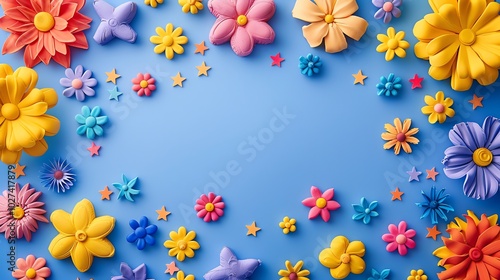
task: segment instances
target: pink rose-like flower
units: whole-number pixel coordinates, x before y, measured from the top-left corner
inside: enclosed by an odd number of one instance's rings
[[[275,4],[273,0],[209,0],[208,7],[211,13],[217,18],[210,32],[209,37],[212,44],[217,45],[225,43],[229,41],[234,52],[239,56],[248,56],[252,51],[255,43],[260,44],[269,44],[273,42],[275,37],[274,31],[267,22],[275,13]]]
[[[397,249],[399,254],[403,256],[407,254],[407,248],[413,249],[416,245],[415,241],[411,239],[416,235],[416,231],[412,229],[407,229],[407,224],[405,221],[401,221],[398,226],[391,224],[388,227],[389,233],[383,235],[382,238],[385,241],[390,243],[386,247],[386,251],[392,252]]]
[[[22,280],[44,280],[52,274],[50,268],[46,267],[46,260],[43,258],[37,258],[33,255],[28,255],[25,259],[21,258],[17,259],[16,264],[18,268],[12,272],[12,276],[17,279]]]
[[[223,210],[225,206],[224,202],[222,202],[222,196],[217,196],[213,193],[211,191],[208,195],[202,194],[199,199],[197,199],[195,207],[194,207],[197,212],[197,216],[203,219],[205,222],[216,221],[224,214]]]
[[[313,219],[320,215],[325,222],[329,221],[330,217],[330,211],[336,210],[336,209],[340,208],[340,204],[336,201],[332,200],[334,196],[334,190],[333,188],[326,190],[323,194],[317,187],[313,186],[311,188],[311,193],[312,197],[307,198],[302,201],[302,204],[308,207],[312,207],[309,212],[308,219]]]
[[[152,76],[148,73],[142,74],[143,73],[138,73],[137,77],[132,79],[133,86],[132,87],[133,90],[136,91],[139,96],[144,96],[142,95],[150,96],[152,92],[156,89],[155,83],[155,79],[151,77]]]

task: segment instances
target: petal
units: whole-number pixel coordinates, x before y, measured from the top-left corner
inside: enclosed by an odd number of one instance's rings
[[[71,252],[71,256],[73,263],[77,269],[81,272],[83,272],[87,271],[91,267],[93,260],[93,255],[90,253],[82,242],[77,242],[75,247],[74,248]]]
[[[250,20],[249,23],[253,21],[266,22],[274,15],[275,11],[275,5],[274,1],[266,0],[255,0],[255,1],[246,14],[247,18]]]
[[[49,245],[48,249],[50,253],[54,258],[59,259],[64,259],[70,256],[70,254],[73,248],[76,244],[77,242],[73,234],[70,236],[62,234],[59,234],[53,239]]]
[[[50,220],[57,231],[63,234],[70,235],[74,235],[76,231],[71,219],[71,215],[68,213],[62,210],[58,209],[53,212],[50,217]]]
[[[85,242],[85,246],[88,251],[93,255],[97,257],[104,258],[108,258],[113,256],[115,252],[115,249],[113,245],[109,240],[105,239],[90,238]]]
[[[217,1],[209,1],[208,3],[208,7],[211,13],[215,16],[219,18],[236,18],[238,15],[234,1],[230,0],[219,0]]]
[[[347,48],[347,42],[343,32],[337,24],[331,23],[333,24],[328,25],[328,32],[325,38],[325,51],[329,53],[336,53],[341,51]]]
[[[316,5],[311,1],[309,0],[297,0],[292,11],[292,16],[295,18],[311,23],[324,21],[325,12],[323,11]]]
[[[216,45],[222,44],[230,40],[237,28],[237,25],[235,20],[231,18],[217,18],[217,19],[211,29],[209,36],[210,42]],[[210,1],[213,2],[219,2],[217,1]]]
[[[472,160],[472,153],[470,149],[464,146],[453,146],[445,149],[445,158],[443,159],[444,169],[445,174],[450,178],[455,179],[460,178],[464,176],[471,171],[475,164]]]
[[[356,1],[352,0],[348,0],[346,1],[336,1],[335,4],[332,15],[336,18],[346,18],[350,16],[359,9]]]
[[[275,38],[275,34],[273,29],[265,22],[253,21],[249,21],[245,27],[247,31],[252,37],[257,44],[269,44],[273,42]]]
[[[85,230],[90,223],[95,219],[95,215],[94,208],[92,204],[89,200],[85,199],[83,199],[75,205],[71,215],[71,221],[75,228],[75,229],[80,230]]]
[[[88,237],[93,238],[102,238],[106,237],[109,233],[111,233],[114,228],[115,223],[115,219],[113,217],[109,216],[100,216],[91,221],[91,222],[86,230]]]
[[[349,262],[351,273],[358,274],[362,274],[360,273],[364,272],[366,266],[364,260],[360,257],[356,255],[350,255],[350,264]]]
[[[246,56],[250,54],[253,50],[254,45],[254,41],[247,30],[245,28],[238,26],[236,30],[230,40],[233,51],[239,56]]]
[[[334,21],[342,31],[344,34],[357,41],[363,36],[367,29],[368,25],[367,21],[360,17],[354,16],[348,16],[350,17],[342,18],[338,18]],[[343,1],[337,1],[337,3],[341,2]],[[354,0],[353,3],[357,3]]]

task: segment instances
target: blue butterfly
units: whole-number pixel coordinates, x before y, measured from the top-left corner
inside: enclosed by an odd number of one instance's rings
[[[261,261],[257,259],[250,259],[238,260],[231,250],[224,246],[220,254],[220,265],[217,267],[211,270],[204,275],[204,280],[244,280],[248,279],[252,276],[254,272],[261,263]]]

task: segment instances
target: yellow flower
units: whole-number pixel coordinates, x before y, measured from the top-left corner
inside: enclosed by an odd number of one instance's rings
[[[171,231],[169,235],[171,239],[164,242],[164,246],[169,249],[169,256],[176,256],[177,260],[184,261],[186,256],[190,258],[194,257],[194,251],[200,248],[199,242],[193,241],[197,234],[193,231],[189,231],[186,235],[186,228],[182,226],[176,231]]]
[[[417,270],[411,270],[410,272],[410,276],[407,277],[407,280],[426,280],[429,278],[423,273],[425,272],[421,269]]]
[[[407,49],[411,46],[408,42],[403,40],[405,36],[405,31],[400,31],[396,33],[394,27],[389,27],[387,30],[387,35],[383,34],[378,34],[377,39],[382,43],[376,47],[376,52],[386,52],[385,59],[387,61],[391,61],[394,57],[395,53],[399,58],[404,58],[406,55],[405,49]]]
[[[282,228],[284,234],[288,234],[290,232],[295,232],[296,230],[296,219],[291,219],[287,216],[286,215],[283,219],[283,221],[279,223],[280,228]]]
[[[356,241],[350,242],[345,236],[337,236],[332,241],[329,248],[322,250],[319,255],[319,262],[326,267],[330,268],[330,273],[333,278],[338,279],[343,279],[351,273],[356,274],[361,274],[365,269],[365,263],[362,258],[365,253],[365,245],[360,241]]]
[[[461,91],[467,90],[471,87],[473,80],[477,80],[481,85],[488,85],[497,80],[500,63],[500,18],[499,14],[500,4],[492,0],[480,0],[474,1],[468,0],[448,1],[428,0],[434,13],[429,14],[415,24],[413,32],[419,41],[415,46],[415,53],[417,57],[430,61],[429,75],[437,80],[443,80],[451,77],[451,86],[454,90]]]
[[[163,2],[163,0],[144,0],[144,2],[145,4],[150,6],[154,8],[156,8],[158,4],[162,4]]]
[[[304,277],[309,275],[310,274],[309,270],[301,270],[302,267],[304,263],[302,260],[298,261],[294,267],[288,259],[285,263],[286,269],[287,270],[280,270],[277,274],[283,277],[279,279],[281,280],[308,280],[310,279],[306,277]]]
[[[185,276],[185,274],[181,269],[179,272],[178,270],[176,277],[174,278],[169,279],[172,280],[193,280],[195,279],[194,275],[188,274],[190,275]]]
[[[443,91],[436,92],[435,98],[432,98],[432,96],[428,95],[425,96],[424,100],[427,105],[421,108],[423,114],[429,115],[428,119],[429,123],[433,124],[439,121],[439,123],[444,123],[447,117],[452,117],[455,115],[455,111],[450,108],[453,104],[453,100],[448,97],[445,100]]]
[[[55,228],[59,233],[51,242],[48,249],[51,255],[57,259],[64,259],[70,256],[76,268],[81,272],[85,272],[91,267],[94,256],[104,258],[108,258],[113,256],[115,251],[113,244],[105,237],[112,232],[115,224],[115,219],[110,216],[105,216],[95,217],[94,207],[89,200],[83,199],[75,205],[71,214],[59,209],[54,211],[51,215],[50,219]]]
[[[400,152],[401,146],[406,153],[411,153],[412,149],[408,143],[414,144],[418,144],[419,140],[414,136],[419,130],[418,128],[414,128],[410,129],[411,123],[411,119],[405,119],[402,125],[400,118],[394,118],[394,123],[395,127],[388,123],[383,127],[388,131],[381,134],[382,139],[388,141],[388,142],[383,145],[384,149],[389,149],[394,147],[394,152],[397,156]]]
[[[57,104],[58,97],[54,89],[50,88],[39,89],[35,87],[38,80],[38,75],[34,70],[26,67],[21,67],[14,71],[8,64],[0,64],[0,160],[7,164],[13,164],[19,162],[23,150],[31,156],[41,156],[47,151],[48,146],[44,138],[46,136],[54,136],[59,131],[60,123],[58,119],[52,116],[45,114],[47,110],[53,107]]]
[[[203,8],[202,0],[178,0],[179,5],[182,6],[182,10],[184,13],[188,13],[189,12],[192,14],[196,14],[200,11],[198,10],[202,10]]]
[[[165,30],[160,27],[156,27],[156,32],[159,36],[150,36],[150,42],[156,45],[153,51],[158,54],[165,52],[166,58],[170,60],[174,57],[174,52],[177,54],[184,54],[184,49],[181,45],[188,43],[188,38],[185,36],[181,36],[183,31],[182,27],[177,27],[174,31],[174,26],[170,23],[168,23]]]

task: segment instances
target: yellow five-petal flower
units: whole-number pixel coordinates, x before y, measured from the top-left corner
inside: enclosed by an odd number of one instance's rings
[[[345,236],[337,236],[332,241],[329,248],[322,250],[319,255],[319,260],[321,264],[329,268],[331,276],[336,279],[343,279],[351,273],[356,274],[361,274],[365,269],[365,263],[362,258],[365,253],[365,245],[360,241],[354,241],[350,242]]]

